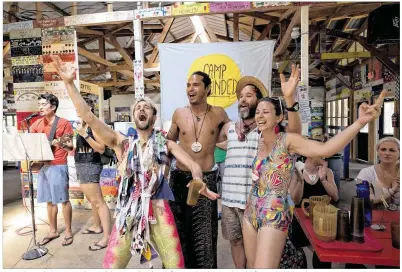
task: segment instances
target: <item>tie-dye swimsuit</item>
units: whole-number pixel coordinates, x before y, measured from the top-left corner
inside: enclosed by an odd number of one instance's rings
[[[289,185],[295,162],[295,156],[290,155],[287,150],[285,145],[286,137],[285,133],[279,133],[272,147],[272,151],[267,157],[262,160],[258,159],[258,154],[254,160],[252,176],[253,182],[252,188],[247,201],[245,212],[245,217],[253,226],[257,230],[263,227],[271,227],[287,233],[288,229],[293,217],[293,210],[287,199]]]

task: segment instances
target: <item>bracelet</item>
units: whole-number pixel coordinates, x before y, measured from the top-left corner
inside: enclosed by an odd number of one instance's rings
[[[89,134],[88,134],[82,138],[86,139],[85,140],[86,140],[91,137],[90,136]]]

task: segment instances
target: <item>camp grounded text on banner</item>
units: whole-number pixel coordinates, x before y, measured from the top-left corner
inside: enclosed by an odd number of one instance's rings
[[[237,120],[237,107],[236,86],[241,77],[246,76],[254,76],[261,80],[270,91],[271,85],[272,63],[275,41],[258,41],[254,42],[228,43],[192,44],[158,44],[160,55],[161,79],[161,116],[163,122],[171,120],[175,109],[188,105],[188,99],[186,93],[186,83],[190,75],[196,71],[201,71],[209,74],[212,81],[211,86],[211,94],[208,99],[208,103],[215,106],[220,106],[224,108],[232,120]]]

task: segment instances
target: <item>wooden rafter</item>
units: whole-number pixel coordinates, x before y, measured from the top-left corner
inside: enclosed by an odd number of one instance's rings
[[[358,14],[362,14],[369,13],[383,4],[380,3],[377,3],[373,4],[351,4],[342,8],[342,10],[338,11],[337,16],[332,19],[343,17],[341,16],[349,16]],[[330,16],[334,13],[334,9],[324,8],[323,9],[317,10],[312,10],[310,13],[310,19],[315,19]]]
[[[398,65],[394,63],[387,57],[382,54],[379,50],[372,46],[368,44],[367,43],[366,39],[360,36],[355,36],[356,41],[360,43],[366,50],[370,51],[372,55],[376,57],[383,65],[393,73],[394,73],[394,75],[399,77],[399,65]]]
[[[58,6],[51,2],[41,2],[45,5],[51,8],[59,13],[64,16],[70,16],[70,14],[64,10],[58,7]]]
[[[168,32],[173,24],[174,20],[174,18],[170,18],[167,23],[166,23],[162,32],[159,37],[158,42],[159,43],[163,43],[165,40],[167,36]],[[147,62],[146,67],[147,68],[151,67],[152,65],[155,61],[157,57],[159,52],[157,47],[155,48],[154,48],[152,53],[150,57]]]
[[[157,20],[159,21],[162,29],[166,26],[165,25],[161,19]],[[168,32],[169,33],[175,41],[175,39],[177,39],[174,34],[170,31],[170,28]]]
[[[209,27],[207,22],[204,17],[200,17],[200,20],[209,37],[212,42],[218,42],[218,40],[215,34],[211,28]]]
[[[284,36],[279,45],[275,51],[274,56],[277,56],[283,54],[290,43],[292,38],[291,37],[291,33],[293,28],[296,24],[300,24],[300,15],[301,17],[300,9],[296,11],[290,23],[289,24]]]
[[[227,14],[224,14],[224,24],[225,36],[228,37],[229,37],[229,30],[227,20],[228,22],[228,18]]]
[[[238,13],[234,13],[233,16],[233,40],[234,42],[238,42],[239,40],[239,15]]]
[[[98,63],[102,64],[106,66],[115,66],[116,64],[109,61],[101,57],[89,52],[86,50],[80,47],[78,47],[78,53],[83,56],[89,60],[90,59]],[[127,76],[131,78],[134,78],[133,72],[128,70],[123,70],[118,72],[120,73]]]
[[[132,25],[132,22],[125,22],[127,23],[123,23],[109,29],[105,31],[103,35],[113,34],[114,33],[126,28],[131,25]],[[98,37],[93,37],[89,38],[79,42],[78,45],[81,46],[88,44],[98,39]]]
[[[278,22],[281,22],[286,19],[294,13],[297,9],[296,7],[292,7],[294,8],[290,8],[287,10],[279,17]]]
[[[113,36],[113,34],[109,34],[107,37],[108,41],[116,48],[127,64],[128,65],[132,68],[133,68],[133,60],[131,56],[127,54],[127,53],[122,47],[117,40],[116,37]]]
[[[103,36],[105,34],[101,31],[93,30],[88,28],[76,27],[75,28],[76,32],[79,33],[93,35]]]
[[[272,28],[275,24],[275,21],[271,21],[264,29],[260,36],[256,39],[259,41],[264,40],[268,35]]]
[[[11,46],[11,45],[9,41],[3,49],[3,59],[5,57],[10,50]]]

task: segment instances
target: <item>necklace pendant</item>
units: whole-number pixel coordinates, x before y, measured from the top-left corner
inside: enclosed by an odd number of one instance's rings
[[[200,122],[201,120],[201,118],[197,116],[196,117],[197,121]]]
[[[195,153],[197,153],[201,151],[202,150],[202,146],[201,143],[200,143],[196,141],[196,142],[193,143],[191,147],[192,151]]]

